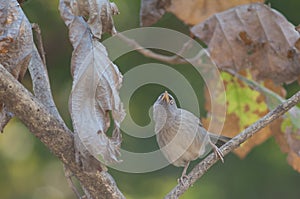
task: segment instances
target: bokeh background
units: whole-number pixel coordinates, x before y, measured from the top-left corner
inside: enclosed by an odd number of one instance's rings
[[[191,188],[181,198],[203,198],[226,199],[238,198],[251,199],[255,198],[274,199],[284,198],[295,199],[300,197],[300,174],[293,170],[286,162],[286,156],[281,152],[274,139],[272,138],[263,144],[255,148],[246,158],[242,160],[232,154],[226,157],[224,164],[218,163],[210,170]],[[8,125],[0,136],[0,199],[68,199],[75,198],[64,177],[62,164],[28,130],[18,119],[13,119]],[[38,23],[41,27],[44,44],[47,55],[47,63],[54,99],[61,114],[68,126],[72,129],[68,106],[68,99],[72,81],[69,66],[72,48],[68,40],[67,30],[58,12],[58,0],[29,0],[23,7],[26,14],[31,22]],[[146,199],[161,198],[175,186],[178,178],[181,174],[182,168],[177,168],[173,166],[169,166],[163,169],[154,172],[142,174],[125,173],[112,169],[110,171],[122,192],[129,198],[141,198]],[[154,84],[143,86],[137,90],[132,97],[129,109],[135,121],[140,125],[145,125],[149,123],[148,111],[157,97],[165,88],[159,85]],[[118,31],[126,30],[139,27],[139,0],[115,0],[122,14],[114,17],[116,27]],[[271,0],[270,4],[286,16],[289,21],[296,25],[300,24],[300,0]],[[203,107],[203,82],[193,71],[193,67],[172,66],[187,78],[195,90],[200,103],[201,115],[206,116]],[[123,148],[137,152],[141,151],[145,152],[158,149],[154,137],[147,139],[137,139],[124,135]],[[123,56],[115,61],[123,74],[133,67],[144,63],[157,62],[133,52]],[[167,14],[154,26],[161,26],[189,34],[188,27],[171,14]],[[289,95],[300,89],[296,83],[286,87]],[[30,76],[27,74],[23,82],[31,90]],[[190,167],[194,165],[199,161],[194,161]]]

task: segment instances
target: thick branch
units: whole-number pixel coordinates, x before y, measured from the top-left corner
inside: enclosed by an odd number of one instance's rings
[[[58,157],[71,171],[84,186],[92,195],[92,198],[125,198],[116,186],[111,176],[106,172],[102,172],[92,173],[84,172],[80,166],[76,164],[74,150],[74,146],[72,132],[64,127],[66,126],[57,120],[55,116],[51,115],[47,109],[25,88],[0,64],[0,101],[4,103],[10,111],[11,111],[28,127],[30,131],[48,147],[50,151]]]
[[[223,153],[225,155],[237,148],[237,147],[248,139],[260,130],[285,113],[294,106],[300,102],[300,90],[297,93],[278,106],[272,111],[253,124],[247,128],[224,145],[220,149]],[[211,154],[202,161],[197,165],[194,168],[188,175],[184,183],[178,184],[164,199],[171,199],[177,198],[180,196],[191,186],[200,178],[206,173],[208,169],[214,165],[214,164],[220,159],[213,154]]]

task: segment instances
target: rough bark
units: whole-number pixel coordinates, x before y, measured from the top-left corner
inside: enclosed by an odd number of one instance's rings
[[[44,105],[43,105],[25,88],[0,64],[0,101],[5,103],[8,109],[24,123],[32,133],[46,145],[52,153],[60,159],[91,194],[91,198],[125,198],[118,189],[112,177],[106,172],[98,172],[94,173],[84,172],[80,166],[81,165],[76,164],[75,157],[75,153],[72,132],[68,129],[48,111]]]

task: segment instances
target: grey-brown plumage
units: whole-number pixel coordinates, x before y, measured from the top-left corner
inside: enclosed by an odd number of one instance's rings
[[[215,153],[221,160],[223,163],[223,154],[215,144],[216,142],[218,146],[222,145],[230,139],[230,138],[213,134],[206,131],[201,124],[200,119],[190,112],[183,109],[178,108],[173,97],[165,91],[158,98],[153,107],[153,114],[155,125],[155,131],[158,144],[163,154],[169,162],[178,167],[185,167],[182,173],[182,177],[184,177],[190,162],[198,158],[213,149]]]

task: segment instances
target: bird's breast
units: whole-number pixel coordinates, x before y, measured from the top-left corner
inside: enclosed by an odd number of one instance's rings
[[[179,116],[180,119],[174,119],[174,118],[169,121],[167,120],[163,128],[158,132],[157,137],[157,141],[160,148],[162,152],[165,156],[168,161],[176,166],[184,166],[188,162],[196,159],[200,156],[204,154],[205,150],[205,145],[203,146],[204,137],[199,132],[201,128],[198,123],[189,121],[184,119],[184,117]]]

